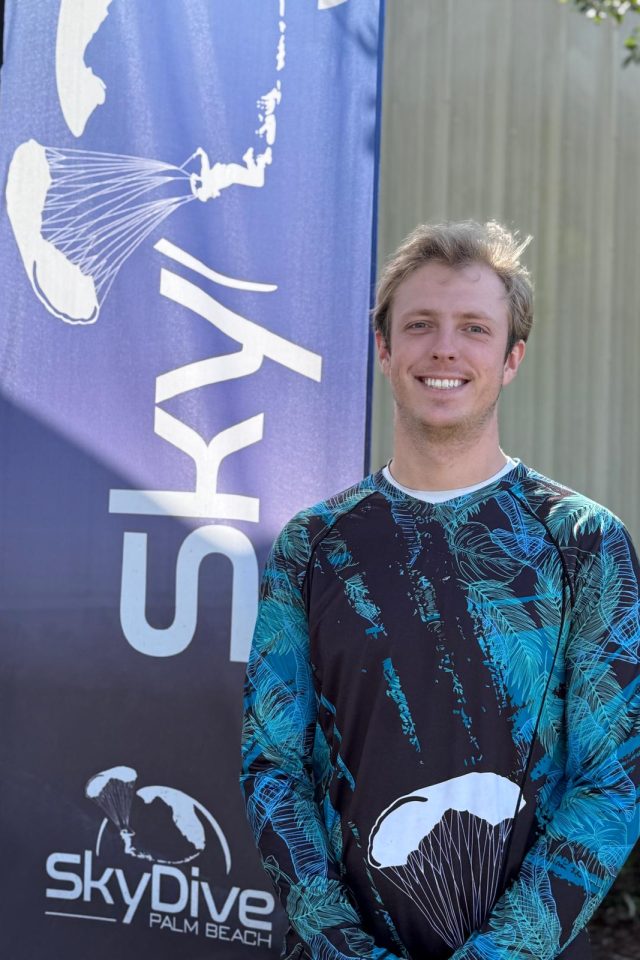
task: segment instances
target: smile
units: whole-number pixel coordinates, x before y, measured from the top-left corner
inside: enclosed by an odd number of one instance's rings
[[[427,386],[442,390],[449,390],[458,388],[464,386],[468,381],[461,379],[450,379],[426,377],[424,378],[418,378]]]

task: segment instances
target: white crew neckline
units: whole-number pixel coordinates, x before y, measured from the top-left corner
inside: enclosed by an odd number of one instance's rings
[[[512,470],[520,463],[519,459],[508,456],[505,464],[499,471],[489,478],[471,486],[449,490],[432,491],[426,490],[416,490],[400,484],[392,475],[387,464],[383,467],[382,472],[385,480],[397,489],[414,498],[429,503],[441,503],[471,493],[497,481],[504,475]]]

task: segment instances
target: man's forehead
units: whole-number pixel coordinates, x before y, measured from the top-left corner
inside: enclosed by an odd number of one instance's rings
[[[504,284],[495,271],[479,261],[452,266],[436,260],[421,265],[404,278],[396,290],[395,305],[401,307],[407,307],[415,303],[424,304],[425,309],[429,309],[429,301],[435,306],[439,303],[452,299],[462,302],[468,300],[470,306],[477,302],[492,302],[496,305],[506,301],[507,293]]]

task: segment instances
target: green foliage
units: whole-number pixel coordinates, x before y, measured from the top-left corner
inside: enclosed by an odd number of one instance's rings
[[[595,23],[600,23],[608,19],[620,24],[628,14],[640,14],[640,0],[558,0],[562,3],[572,2],[575,7]],[[634,27],[625,41],[625,47],[628,52],[623,62],[624,67],[632,63],[640,64],[640,25]]]

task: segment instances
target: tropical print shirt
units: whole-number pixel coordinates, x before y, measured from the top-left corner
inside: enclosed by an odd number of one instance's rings
[[[639,831],[640,683],[639,564],[625,527],[608,509],[518,463],[510,472],[481,489],[438,504],[424,503],[397,489],[378,472],[345,492],[294,517],[276,541],[264,572],[260,609],[247,673],[242,778],[250,826],[290,921],[288,951],[324,960],[394,957],[493,960],[589,956],[582,931],[631,850]]]

